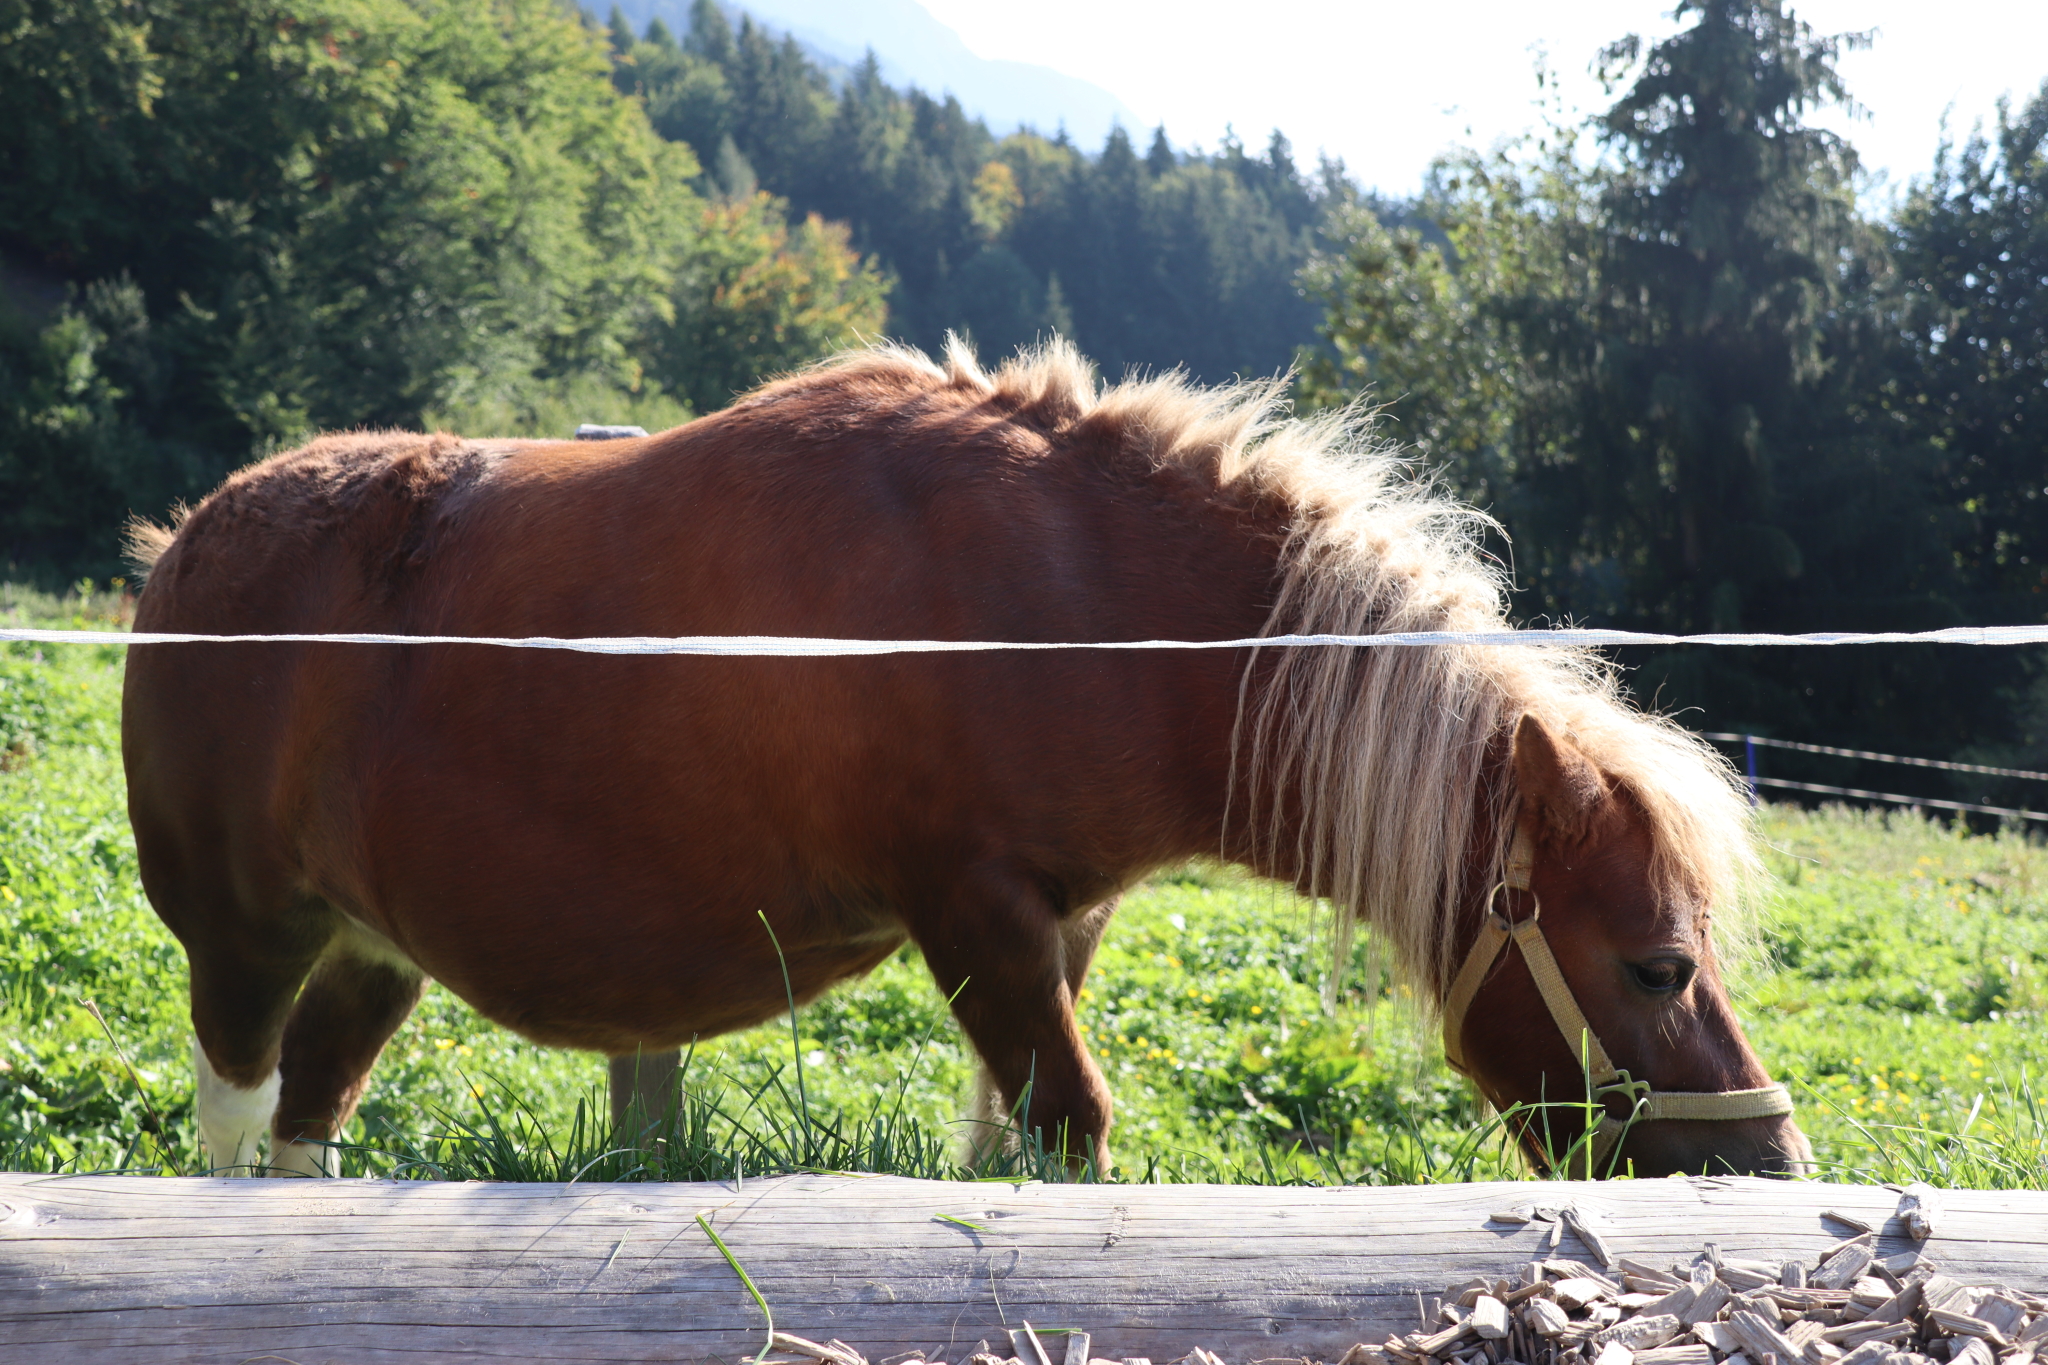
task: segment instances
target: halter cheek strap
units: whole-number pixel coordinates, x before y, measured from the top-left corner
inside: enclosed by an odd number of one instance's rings
[[[1463,1025],[1479,990],[1504,949],[1511,943],[1519,948],[1546,1007],[1571,1048],[1581,1053],[1594,1100],[1625,1094],[1632,1103],[1628,1119],[1605,1115],[1596,1129],[1586,1157],[1585,1175],[1604,1169],[1610,1155],[1632,1123],[1662,1120],[1743,1120],[1792,1114],[1794,1107],[1787,1089],[1781,1084],[1721,1092],[1659,1092],[1616,1067],[1578,1005],[1539,926],[1541,909],[1531,890],[1534,846],[1518,821],[1502,875],[1480,932],[1444,999],[1443,1022],[1446,1059],[1454,1070],[1476,1080],[1462,1046]],[[1504,889],[1529,895],[1531,911],[1523,920],[1509,920],[1502,912]]]

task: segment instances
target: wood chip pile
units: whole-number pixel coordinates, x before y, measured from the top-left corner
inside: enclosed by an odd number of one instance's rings
[[[1665,1266],[1614,1255],[1596,1217],[1573,1210],[1524,1206],[1492,1214],[1489,1223],[1550,1225],[1549,1247],[1554,1252],[1564,1229],[1574,1231],[1602,1264],[1552,1257],[1526,1263],[1513,1279],[1475,1280],[1450,1287],[1432,1303],[1416,1297],[1424,1325],[1378,1344],[1355,1344],[1338,1365],[2048,1365],[2048,1298],[2003,1286],[1966,1284],[1943,1274],[1924,1248],[1879,1259],[1875,1232],[1853,1217],[1827,1215],[1861,1231],[1825,1251],[1815,1263],[1727,1257],[1712,1243],[1690,1261]],[[1048,1345],[1058,1344],[1059,1365],[1153,1365],[1149,1359],[1097,1359],[1087,1333],[1038,1334],[1027,1324],[1010,1332],[1007,1354],[982,1341],[959,1365],[1055,1365]],[[775,1349],[754,1365],[871,1365],[843,1341],[820,1344],[777,1332]],[[1910,1185],[1896,1215],[1915,1241],[1931,1236],[1939,1205],[1931,1189]],[[1169,1365],[1227,1365],[1220,1357],[1198,1347]],[[889,1357],[876,1365],[947,1365],[920,1352]],[[1288,1357],[1249,1365],[1320,1365]]]
[[[1573,1259],[1547,1259],[1527,1264],[1515,1280],[1475,1281],[1450,1287],[1438,1303],[1435,1323],[1377,1345],[1359,1344],[1338,1365],[1938,1365],[2048,1365],[2048,1300],[1999,1286],[1971,1286],[1950,1278],[1920,1251],[1878,1260],[1868,1232],[1838,1244],[1813,1265],[1724,1257],[1711,1245],[1691,1263],[1660,1267],[1621,1257],[1610,1273]],[[778,1354],[764,1357],[760,1365],[870,1365],[865,1358],[842,1342],[821,1344],[777,1333]],[[961,1365],[1053,1365],[1046,1343],[1027,1327],[1012,1332],[1012,1355],[993,1351],[984,1341]],[[1069,1332],[1059,1346],[1060,1365],[1153,1365],[1145,1358],[1117,1361],[1091,1357],[1089,1335]],[[1226,1365],[1198,1347],[1173,1365]],[[945,1365],[914,1354],[889,1358],[878,1365]],[[1314,1365],[1293,1359],[1252,1365]]]
[[[1934,1262],[1919,1251],[1879,1260],[1866,1233],[1833,1247],[1815,1266],[1722,1257],[1712,1246],[1690,1263],[1661,1267],[1622,1257],[1610,1275],[1576,1260],[1531,1262],[1515,1280],[1475,1281],[1448,1289],[1433,1325],[1347,1357],[1351,1365],[1635,1365],[2048,1365],[2048,1300],[1997,1286],[1969,1286],[1942,1274]]]

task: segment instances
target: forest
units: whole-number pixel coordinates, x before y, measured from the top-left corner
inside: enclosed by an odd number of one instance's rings
[[[1622,37],[1598,56],[1615,102],[1582,126],[1552,125],[1488,152],[1447,148],[1417,197],[1383,200],[1331,163],[1301,169],[1285,136],[1190,151],[1156,128],[1082,149],[1056,131],[996,134],[947,99],[815,62],[797,42],[700,0],[684,33],[524,0],[0,0],[0,576],[49,584],[117,577],[120,523],[202,495],[231,469],[321,429],[388,424],[486,434],[566,434],[579,420],[666,426],[718,408],[762,377],[882,335],[929,347],[956,329],[991,356],[1054,333],[1072,338],[1108,375],[1179,367],[1207,383],[1294,370],[1301,411],[1362,404],[1418,467],[1496,517],[1519,619],[1667,630],[1856,630],[2040,622],[2048,610],[2048,87],[2015,101],[1989,129],[1958,131],[1927,171],[1881,209],[1858,202],[1854,145],[1812,125],[1817,110],[1851,101],[1837,62],[1867,35],[1819,35],[1774,0],[1686,0],[1679,33],[1656,45]],[[2048,660],[2041,651],[1890,646],[1856,651],[1735,649],[1624,652],[1637,695],[1704,727],[2036,769],[2048,766]],[[1890,790],[2023,805],[2005,779],[1908,772]],[[1855,774],[1824,759],[1785,759],[1780,772],[1830,783]]]

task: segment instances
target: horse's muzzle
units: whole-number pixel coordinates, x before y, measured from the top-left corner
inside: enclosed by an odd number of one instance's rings
[[[1622,1143],[1614,1167],[1617,1174],[1631,1170],[1638,1178],[1671,1175],[1747,1175],[1789,1177],[1809,1174],[1815,1169],[1812,1145],[1790,1115],[1767,1118],[1737,1121],[1666,1121],[1635,1124]]]

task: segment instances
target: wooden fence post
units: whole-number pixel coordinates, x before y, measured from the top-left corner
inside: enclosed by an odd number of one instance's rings
[[[638,1052],[611,1057],[609,1063],[609,1088],[611,1115],[615,1131],[625,1131],[629,1118],[637,1116],[638,1126],[643,1128],[660,1121],[676,1101],[682,1052],[678,1048],[657,1052]]]

